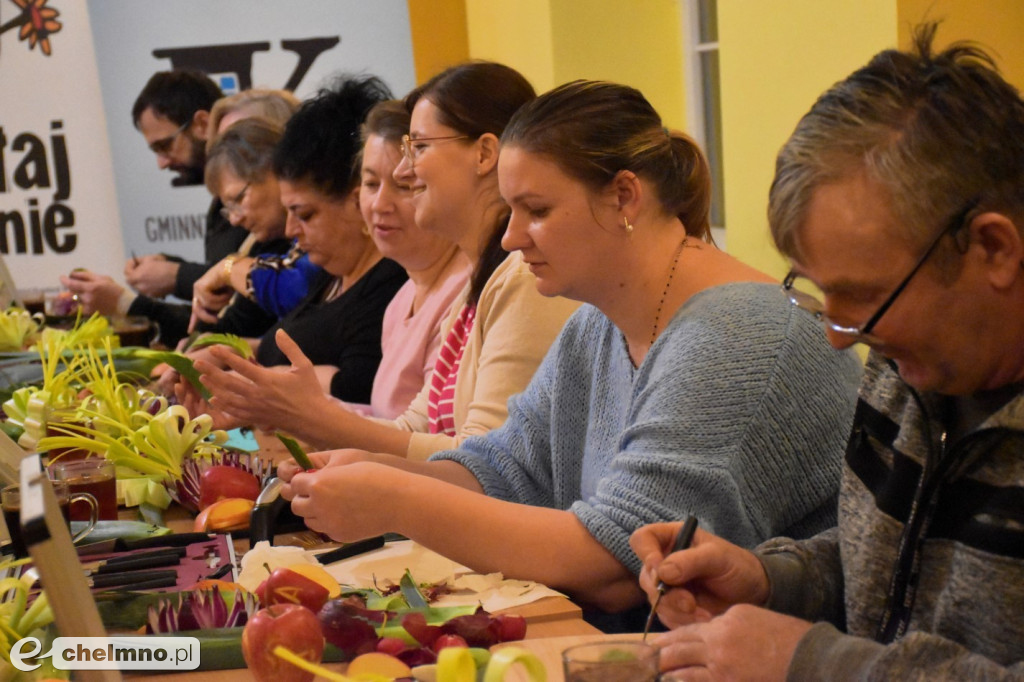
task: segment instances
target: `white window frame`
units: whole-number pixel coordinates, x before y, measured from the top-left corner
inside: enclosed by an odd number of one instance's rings
[[[684,66],[687,109],[687,120],[688,132],[704,150],[708,150],[707,122],[705,116],[707,94],[704,89],[700,55],[704,53],[719,51],[719,41],[701,42],[700,31],[699,0],[680,0],[682,7],[681,15],[683,24],[682,32],[686,57]],[[715,241],[721,246],[725,245],[724,219],[721,224],[711,223]],[[723,198],[718,209],[724,217],[724,187],[719,187]],[[712,177],[719,177],[718,169],[712,168]],[[718,149],[717,162],[721,164],[721,149]],[[713,155],[709,154],[709,162],[713,161]],[[720,102],[718,114],[721,117]]]

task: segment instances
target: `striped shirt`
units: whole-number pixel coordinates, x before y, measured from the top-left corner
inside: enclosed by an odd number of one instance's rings
[[[451,436],[456,436],[456,426],[454,422],[454,392],[463,351],[474,321],[476,312],[476,304],[466,304],[461,311],[439,351],[430,383],[428,398],[428,414],[430,433],[435,434],[441,433]]]

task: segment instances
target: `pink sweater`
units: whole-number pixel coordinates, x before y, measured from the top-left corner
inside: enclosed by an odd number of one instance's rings
[[[382,358],[375,377],[369,406],[348,404],[349,408],[363,415],[392,419],[403,413],[422,388],[432,373],[441,340],[441,326],[451,311],[453,303],[465,286],[470,273],[469,263],[454,250],[446,266],[438,275],[417,311],[411,312],[416,288],[410,279],[399,290],[385,311],[382,326]]]

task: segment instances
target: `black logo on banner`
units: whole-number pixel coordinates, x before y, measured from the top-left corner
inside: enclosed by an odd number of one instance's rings
[[[153,55],[158,58],[170,58],[172,69],[187,69],[198,70],[208,74],[231,74],[237,77],[237,90],[246,90],[252,86],[252,61],[254,53],[270,51],[271,43],[263,42],[154,49]],[[340,41],[339,36],[299,39],[285,39],[281,41],[282,49],[296,54],[299,60],[288,80],[281,88],[294,91],[319,55],[335,47]]]
[[[152,54],[159,59],[170,59],[170,69],[189,69],[204,72],[216,81],[227,95],[252,88],[252,67],[253,57],[257,52],[269,52],[272,44],[268,41],[245,43],[192,46],[154,49]],[[205,233],[205,216],[189,214],[185,215],[150,216],[145,219],[145,233],[149,242],[177,241],[203,238]],[[295,91],[317,58],[340,43],[340,36],[330,36],[299,39],[282,39],[280,45],[283,50],[294,53],[299,58],[290,76],[282,86],[284,90]]]

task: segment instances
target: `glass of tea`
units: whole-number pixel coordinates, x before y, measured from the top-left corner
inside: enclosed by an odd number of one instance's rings
[[[102,520],[118,520],[115,467],[113,463],[100,457],[89,457],[84,459],[59,459],[50,466],[51,477],[59,481],[66,481],[70,494],[87,493],[93,497],[98,505],[98,518]],[[74,500],[70,507],[70,519],[76,521],[86,521],[90,518],[91,510],[86,500]]]
[[[625,640],[621,641],[604,641],[577,645],[564,650],[562,654],[563,669],[566,682],[656,682],[659,678],[659,653],[656,647],[638,640]]]
[[[20,518],[21,505],[20,492],[20,485],[9,485],[0,492],[0,504],[4,521],[7,527],[15,557],[24,557],[29,555],[22,536]],[[74,542],[91,532],[96,523],[98,506],[96,500],[88,493],[70,493],[66,481],[48,481],[53,488],[61,512],[70,530],[70,506],[72,501],[85,501],[91,508],[91,514],[85,527],[73,534],[72,538]]]
[[[111,318],[111,324],[114,332],[119,338],[121,347],[136,346],[148,347],[154,335],[152,323],[149,318],[141,316],[128,316]]]

